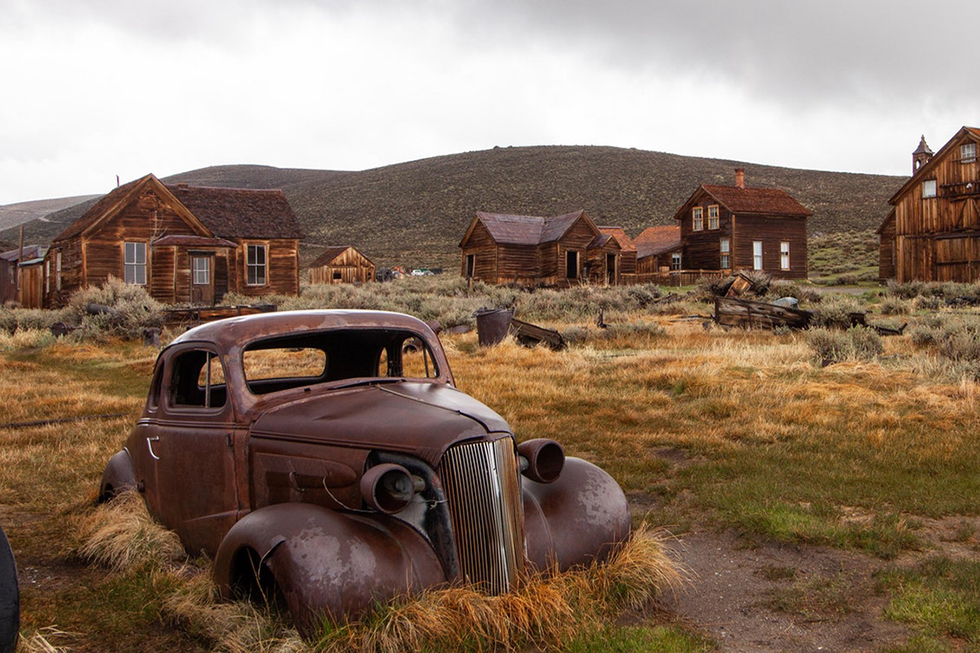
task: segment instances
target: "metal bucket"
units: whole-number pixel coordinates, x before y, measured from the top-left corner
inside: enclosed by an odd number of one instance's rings
[[[494,346],[503,340],[507,335],[514,313],[513,309],[484,309],[476,312],[476,319],[479,345],[484,346]]]

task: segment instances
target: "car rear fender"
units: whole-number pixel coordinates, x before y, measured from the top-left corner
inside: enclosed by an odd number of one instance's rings
[[[579,458],[567,458],[559,478],[548,485],[523,478],[525,523],[528,559],[532,566],[542,570],[556,567],[559,571],[609,558],[630,535],[631,515],[625,495],[614,479],[600,468]]]
[[[379,601],[446,582],[442,566],[427,541],[409,526],[393,518],[373,513],[340,513],[313,504],[285,503],[262,508],[245,516],[229,530],[218,549],[214,566],[215,580],[223,597],[232,598],[238,585],[251,582],[241,573],[261,574],[271,572],[277,590],[289,609],[300,632],[307,636],[314,634],[326,615],[339,619],[355,615]],[[250,560],[255,569],[242,566],[242,560]]]

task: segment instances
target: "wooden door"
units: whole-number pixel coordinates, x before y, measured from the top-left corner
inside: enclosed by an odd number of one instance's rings
[[[210,254],[192,254],[190,258],[191,266],[191,302],[196,305],[214,305],[214,256]]]

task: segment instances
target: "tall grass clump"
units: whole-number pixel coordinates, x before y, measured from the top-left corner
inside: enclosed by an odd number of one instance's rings
[[[834,293],[824,297],[819,308],[815,313],[811,324],[816,327],[844,329],[850,328],[852,324],[851,313],[864,313],[865,309],[859,300],[852,296]]]
[[[607,562],[552,575],[532,575],[511,592],[495,596],[479,593],[469,586],[427,590],[417,597],[395,599],[379,606],[356,622],[326,623],[323,634],[316,646],[319,650],[336,651],[479,650],[519,651],[557,648],[585,632],[598,628],[625,610],[640,608],[657,595],[684,582],[684,576],[666,555],[661,538],[641,526],[624,547]]]
[[[873,360],[882,353],[883,349],[882,339],[874,330],[858,326],[842,331],[823,328],[809,329],[806,333],[806,342],[823,364],[837,363],[848,361],[864,361]]]
[[[184,552],[176,534],[166,529],[153,520],[146,510],[142,496],[134,492],[123,492],[112,500],[98,506],[96,510],[79,521],[77,536],[80,542],[76,552],[82,557],[117,572],[124,572],[147,569],[161,569],[174,564],[184,558]]]
[[[110,276],[105,283],[100,286],[80,289],[71,295],[65,311],[66,322],[79,328],[72,335],[79,340],[97,340],[105,336],[118,336],[135,339],[142,337],[143,330],[149,327],[161,327],[164,319],[164,306],[152,297],[143,286],[128,284],[118,278]],[[98,314],[90,314],[87,308],[91,303],[108,307],[110,312]]]

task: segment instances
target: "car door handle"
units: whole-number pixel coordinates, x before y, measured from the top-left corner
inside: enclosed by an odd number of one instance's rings
[[[151,456],[154,460],[160,460],[160,457],[156,455],[153,449],[153,442],[158,442],[161,438],[158,436],[151,436],[146,438],[148,449]]]

